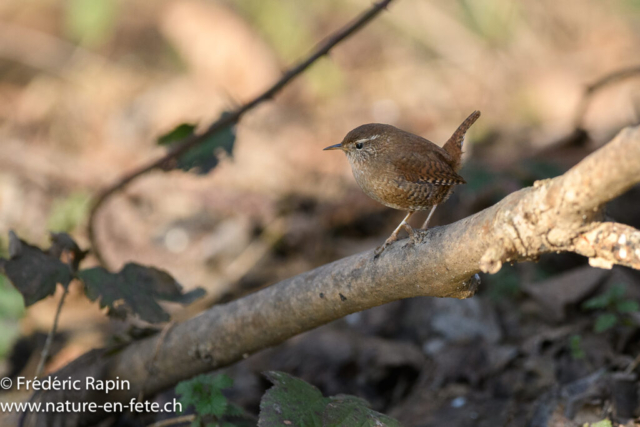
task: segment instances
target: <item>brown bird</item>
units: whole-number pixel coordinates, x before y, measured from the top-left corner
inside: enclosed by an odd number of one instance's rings
[[[409,212],[383,245],[377,248],[375,252],[376,258],[388,246],[396,240],[401,229],[405,228],[414,242],[417,236],[414,229],[406,222],[417,210],[431,210],[422,228],[425,229],[437,205],[441,204],[451,195],[454,186],[467,183],[456,173],[460,170],[463,140],[468,129],[480,116],[480,111],[474,111],[458,128],[447,142],[441,147],[423,138],[390,125],[373,123],[360,126],[349,132],[341,143],[327,147],[323,150],[341,150],[345,152],[357,183],[366,194],[375,200],[389,207]]]

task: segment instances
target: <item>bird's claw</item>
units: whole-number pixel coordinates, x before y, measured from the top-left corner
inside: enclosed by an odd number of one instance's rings
[[[396,232],[386,240],[384,244],[376,248],[374,252],[374,259],[376,259],[382,254],[384,250],[394,242],[398,240],[398,233]],[[415,245],[419,242],[420,237],[418,231],[416,230],[408,224],[404,223],[402,226],[407,232],[409,236],[411,243]]]
[[[381,255],[384,250],[394,242],[398,240],[398,233],[394,233],[386,240],[384,244],[376,248],[374,252],[374,259],[376,259]]]
[[[384,250],[388,245],[386,243],[376,248],[374,252],[374,259],[376,259],[381,255]]]
[[[419,242],[420,238],[419,232],[412,227],[408,224],[404,224],[403,228],[406,230],[409,236],[411,243],[415,245]]]

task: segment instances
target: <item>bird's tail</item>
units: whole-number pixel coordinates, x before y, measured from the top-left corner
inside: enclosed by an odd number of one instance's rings
[[[465,134],[481,115],[480,111],[477,110],[472,113],[468,117],[457,129],[442,148],[450,154],[453,160],[452,168],[457,172],[460,167],[462,151],[462,147]]]

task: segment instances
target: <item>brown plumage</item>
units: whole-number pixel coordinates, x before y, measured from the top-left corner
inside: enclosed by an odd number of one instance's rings
[[[397,239],[401,227],[406,229],[414,239],[414,231],[406,222],[416,210],[431,210],[423,228],[425,228],[436,206],[446,200],[450,195],[455,185],[465,184],[465,180],[457,174],[461,165],[462,145],[465,134],[470,127],[480,116],[480,111],[474,111],[458,128],[447,142],[441,147],[421,137],[386,124],[366,124],[358,127],[349,132],[341,143],[325,148],[325,150],[341,149],[345,152],[350,163],[356,181],[366,194],[386,206],[409,212],[406,217],[382,246],[376,252],[377,256],[390,244]]]

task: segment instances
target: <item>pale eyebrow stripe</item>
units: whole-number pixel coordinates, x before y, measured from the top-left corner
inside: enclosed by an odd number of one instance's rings
[[[376,139],[380,137],[379,133],[378,135],[374,135],[370,137],[357,140],[354,142],[357,143],[364,142]]]

